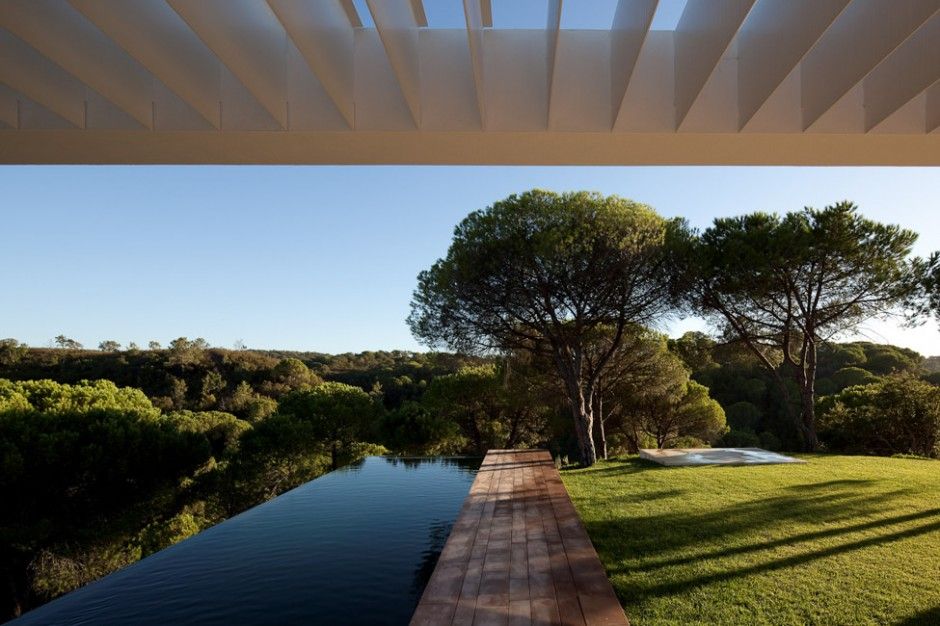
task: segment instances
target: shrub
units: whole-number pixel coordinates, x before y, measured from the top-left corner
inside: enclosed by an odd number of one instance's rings
[[[875,373],[884,375],[902,372],[911,372],[917,369],[922,358],[913,351],[888,345],[871,346],[867,355],[868,359],[866,365],[868,370]]]
[[[775,451],[781,450],[783,446],[780,438],[770,431],[764,431],[759,434],[760,447],[768,450]]]
[[[820,397],[830,395],[837,393],[840,389],[831,378],[818,378],[815,384],[816,397]]]
[[[704,448],[711,447],[708,443],[696,437],[690,436],[681,436],[671,441],[668,447],[675,448]]]
[[[456,423],[439,414],[430,411],[419,403],[406,401],[397,409],[386,414],[379,422],[383,440],[395,450],[410,454],[427,455],[452,454],[460,451],[466,444],[465,438],[461,437]]]
[[[735,448],[754,447],[759,447],[761,442],[757,435],[754,432],[745,430],[731,430],[722,437],[719,443],[721,447],[731,447]]]
[[[924,375],[923,378],[926,382],[936,386],[940,386],[940,372],[931,372],[931,373]]]
[[[744,401],[740,401],[729,406],[725,411],[728,425],[733,430],[739,430],[756,431],[761,418],[761,413],[759,408],[750,402]]]
[[[846,367],[838,371],[832,376],[832,380],[836,387],[836,391],[841,391],[849,387],[876,383],[880,379],[877,375],[858,367]]]
[[[849,388],[821,403],[820,434],[832,449],[848,452],[883,455],[906,454],[934,457],[940,456],[940,389],[913,377],[901,376],[888,378],[877,383]]]

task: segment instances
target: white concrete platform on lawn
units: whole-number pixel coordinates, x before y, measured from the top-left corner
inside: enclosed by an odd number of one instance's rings
[[[684,448],[680,449],[643,449],[639,451],[641,458],[667,466],[735,465],[778,464],[805,463],[803,460],[758,448]]]

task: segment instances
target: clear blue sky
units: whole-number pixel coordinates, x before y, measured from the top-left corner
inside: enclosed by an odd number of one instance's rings
[[[759,210],[782,212],[851,198],[872,218],[897,223],[920,232],[919,255],[940,249],[940,169],[895,168],[591,167],[149,167],[6,167],[0,167],[4,225],[0,258],[3,275],[0,333],[41,347],[61,332],[93,347],[104,338],[144,345],[152,338],[165,343],[176,336],[203,337],[214,345],[229,347],[241,339],[248,346],[340,352],[373,349],[419,349],[404,323],[417,273],[446,252],[454,225],[465,215],[511,193],[537,187],[562,191],[585,189],[626,196],[653,206],[665,216],[684,216],[701,228],[715,217]],[[934,322],[915,330],[902,330],[892,323],[871,323],[863,330],[866,338],[912,347],[926,354],[940,354],[940,332]],[[666,327],[674,334],[701,324],[689,319]]]

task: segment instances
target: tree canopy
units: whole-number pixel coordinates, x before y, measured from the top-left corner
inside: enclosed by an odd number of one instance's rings
[[[787,372],[799,387],[800,419],[795,421],[809,450],[818,446],[815,423],[815,383],[818,346],[870,319],[899,309],[912,292],[914,264],[908,259],[917,234],[896,226],[879,223],[862,217],[854,204],[843,202],[820,209],[809,208],[781,216],[758,212],[734,218],[718,219],[699,236],[692,238],[688,259],[690,294],[692,305],[726,328],[729,334],[743,343],[770,372]]]
[[[708,388],[690,379],[689,373],[680,357],[670,350],[664,336],[646,329],[631,327],[623,346],[612,359],[612,365],[602,378],[597,398],[596,415],[602,446],[606,448],[608,432],[616,450],[634,453],[641,447],[673,447],[679,443],[699,446],[712,444],[725,433],[725,415],[720,405],[710,397]],[[694,350],[696,362],[703,364],[710,362],[711,358]]]
[[[550,407],[531,389],[529,379],[516,375],[511,366],[504,363],[464,367],[454,373],[435,378],[424,395],[423,404],[435,414],[442,416],[456,424],[474,452],[481,455],[491,448],[527,447],[537,443],[542,437]]]
[[[375,401],[365,391],[360,388],[336,382],[327,382],[315,387],[303,389],[289,393],[279,402],[278,411],[282,416],[291,416],[310,425],[313,438],[329,448],[334,470],[338,465],[339,455],[356,442],[364,440],[378,411]]]
[[[584,192],[559,194],[536,190],[510,197],[487,208],[471,213],[457,226],[447,255],[419,275],[409,320],[413,334],[427,344],[478,353],[516,350],[545,352],[552,361],[564,386],[574,419],[582,463],[589,465],[597,459],[593,438],[593,399],[597,380],[620,345],[626,325],[649,322],[670,311],[672,290],[669,239],[682,223],[666,221],[648,207],[619,197]],[[608,345],[590,363],[585,352],[586,339],[601,325],[613,328]]]
[[[909,376],[897,375],[865,385],[848,387],[836,395],[825,399],[822,404],[821,431],[828,442],[837,449],[853,453],[889,455],[898,454],[911,454],[926,457],[940,457],[940,388]]]

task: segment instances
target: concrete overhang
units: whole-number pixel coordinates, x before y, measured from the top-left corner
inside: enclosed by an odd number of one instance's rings
[[[687,0],[674,30],[651,30],[657,0],[619,0],[608,29],[576,30],[563,28],[562,12],[581,3],[547,0],[545,28],[505,29],[494,23],[490,0],[462,0],[465,28],[439,28],[429,24],[420,0],[77,0],[0,0],[0,163],[200,163],[655,164],[940,165],[940,0]]]

